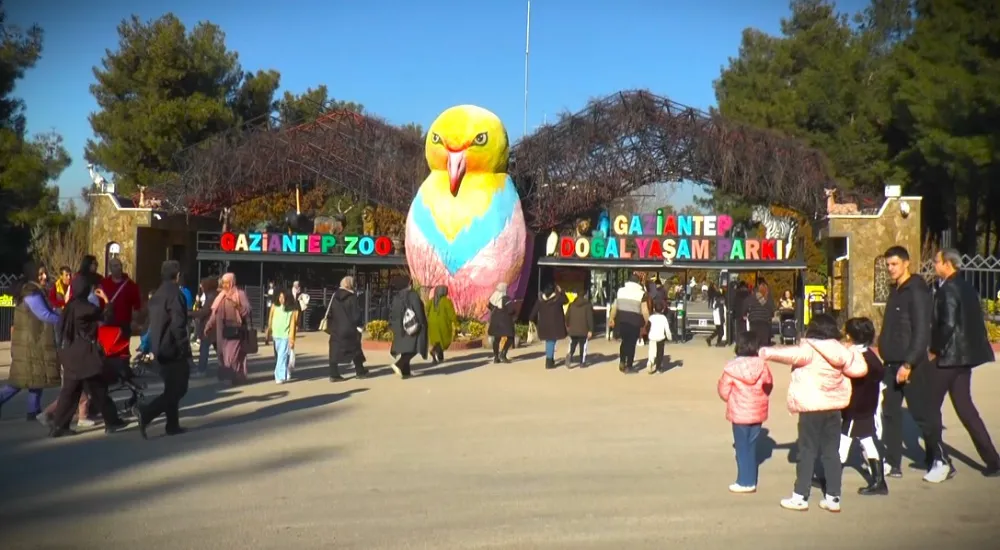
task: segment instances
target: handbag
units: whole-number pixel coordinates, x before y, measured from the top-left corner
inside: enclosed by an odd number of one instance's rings
[[[406,307],[403,314],[402,322],[402,326],[407,335],[412,336],[417,334],[421,328],[415,312],[412,308]]]
[[[243,329],[243,338],[242,342],[247,354],[256,354],[259,350],[257,330],[253,326],[252,315],[250,319],[244,319],[244,324],[241,328]]]
[[[227,322],[227,317],[225,314],[225,309],[223,309],[223,317],[222,321],[223,325],[222,330],[222,338],[226,340],[241,340],[245,338],[245,322],[241,317],[238,311],[236,313],[237,317],[235,325]]]
[[[288,349],[288,361],[287,366],[289,374],[291,374],[295,367],[295,361],[296,357],[294,349]]]
[[[321,320],[319,324],[319,330],[328,334],[330,334],[328,324],[328,319],[333,303],[333,298],[331,297],[330,301],[326,309],[324,316]]]

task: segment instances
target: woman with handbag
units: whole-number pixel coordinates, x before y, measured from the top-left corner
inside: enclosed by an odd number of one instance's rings
[[[102,310],[88,301],[88,297],[94,289],[94,279],[89,277],[78,277],[71,282],[72,297],[66,304],[59,326],[61,344],[58,355],[63,367],[63,383],[57,406],[52,419],[51,437],[58,437],[74,433],[68,429],[76,408],[84,389],[90,396],[91,404],[100,411],[104,421],[106,433],[112,433],[127,425],[119,418],[108,392],[107,382],[104,377],[105,357],[102,349],[97,341],[98,325],[102,318]]]
[[[391,304],[389,321],[393,336],[391,352],[397,359],[391,366],[395,373],[402,378],[409,378],[411,374],[410,362],[418,353],[422,358],[426,359],[428,351],[428,343],[427,322],[424,305],[418,293],[412,289],[410,278],[404,275],[396,275],[390,281],[390,287],[395,293]]]
[[[218,378],[234,385],[245,383],[247,379],[247,356],[249,344],[257,344],[248,342],[250,335],[255,339],[255,332],[250,330],[251,310],[248,299],[244,291],[236,287],[236,279],[234,273],[227,273],[221,277],[221,287],[211,307],[212,312],[206,324],[205,330],[206,334],[211,330],[216,330],[216,340],[220,363]]]

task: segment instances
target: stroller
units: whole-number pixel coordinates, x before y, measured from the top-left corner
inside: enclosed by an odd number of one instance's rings
[[[790,312],[783,312],[779,314],[779,336],[782,344],[787,345],[795,344],[798,338],[798,329],[794,313]]]
[[[137,369],[134,361],[130,363],[129,354],[129,340],[120,328],[111,326],[101,326],[98,330],[98,341],[105,353],[105,377],[109,385],[108,392],[121,416],[131,416],[134,407],[145,400],[144,391],[147,385],[137,379],[146,372],[144,364],[141,369]],[[120,393],[127,393],[128,397],[123,400],[115,399],[115,395]]]

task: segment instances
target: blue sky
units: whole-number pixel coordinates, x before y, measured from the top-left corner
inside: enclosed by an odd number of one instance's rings
[[[506,124],[512,141],[522,136],[526,2],[522,0],[497,0],[493,2],[356,0],[173,0],[100,0],[96,2],[7,0],[8,24],[40,24],[46,32],[43,57],[14,91],[26,101],[30,132],[56,131],[63,135],[74,162],[58,181],[63,197],[73,197],[89,182],[82,150],[92,133],[87,116],[97,108],[88,86],[94,81],[92,67],[99,65],[106,49],[117,49],[117,24],[134,12],[146,20],[172,11],[190,27],[207,19],[226,31],[228,48],[238,52],[245,70],[274,68],[282,73],[282,90],[298,92],[325,83],[335,98],[354,101],[394,123],[417,122],[426,128],[443,108],[462,103],[475,103],[496,112]],[[562,112],[579,110],[589,99],[626,89],[644,88],[684,104],[704,109],[715,104],[712,83],[729,57],[737,54],[742,30],[749,26],[777,34],[780,18],[788,14],[787,0],[535,0],[531,6],[529,130]],[[839,1],[841,10],[853,12],[865,4],[863,0]],[[675,194],[674,202],[690,202],[693,185]]]

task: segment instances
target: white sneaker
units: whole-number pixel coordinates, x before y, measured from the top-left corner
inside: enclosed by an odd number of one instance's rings
[[[950,464],[939,460],[934,462],[934,464],[930,471],[923,477],[924,481],[932,483],[941,483],[953,477],[957,473]]]
[[[655,362],[648,362],[647,367],[647,373],[650,374],[654,374],[658,371],[657,370]]]
[[[825,495],[823,499],[820,501],[819,505],[821,509],[826,510],[833,513],[839,513],[841,509],[840,497],[828,495]]]
[[[756,493],[756,486],[751,486],[747,487],[734,483],[729,486],[729,491],[732,493],[743,494]]]
[[[390,366],[396,375],[402,377],[402,372],[400,368],[398,367],[396,363],[392,363]]]
[[[77,421],[76,426],[80,428],[88,428],[96,426],[96,422],[88,418],[84,418]]]
[[[807,511],[809,507],[808,501],[803,496],[793,493],[792,497],[780,500],[780,506],[785,509],[796,511]]]
[[[35,419],[39,423],[48,428],[52,428],[52,420],[51,416],[43,412],[37,415]]]

